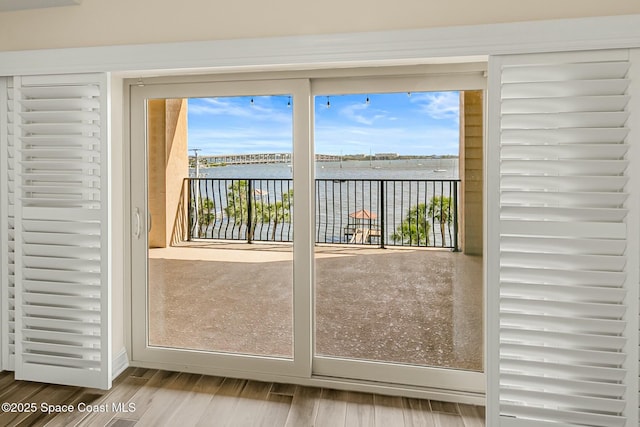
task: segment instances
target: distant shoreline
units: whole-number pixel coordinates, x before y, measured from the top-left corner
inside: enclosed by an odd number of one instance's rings
[[[458,155],[451,154],[439,155],[410,155],[388,154],[390,155],[378,154],[371,155],[365,154],[334,155],[320,154],[316,154],[315,161],[319,163],[347,161],[361,161],[365,162],[380,161],[419,160],[432,160],[459,159]],[[254,160],[237,162],[231,161],[219,161],[228,156],[239,156],[237,155],[201,155],[197,157],[202,167],[220,167],[237,164],[262,164],[285,163],[291,163],[291,157],[282,157],[277,159],[263,160],[259,158]],[[195,156],[189,156],[189,164],[192,168],[195,163]],[[287,155],[290,156],[290,153],[280,153],[279,156]],[[253,153],[246,156],[258,156]],[[265,154],[265,156],[272,156],[275,154]]]
[[[457,155],[398,155],[393,156],[375,155],[370,156],[370,155],[357,154],[355,155],[345,155],[341,156],[343,160],[367,161],[374,160],[397,160],[432,159],[456,159],[460,157]]]

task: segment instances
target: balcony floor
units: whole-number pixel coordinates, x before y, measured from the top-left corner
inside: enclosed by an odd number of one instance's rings
[[[443,250],[407,249],[384,249],[333,245],[316,247],[316,353],[325,355],[481,371],[483,367],[483,309],[482,258]],[[150,344],[159,346],[292,357],[292,306],[291,247],[287,245],[194,242],[178,247],[149,250]]]

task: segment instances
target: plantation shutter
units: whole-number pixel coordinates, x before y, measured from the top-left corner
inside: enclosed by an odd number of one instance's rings
[[[108,82],[106,74],[51,76],[14,78],[16,187],[15,192],[15,271],[16,329],[15,366],[16,378],[44,382],[102,388],[111,387],[109,213],[109,155]]]
[[[12,79],[3,77],[0,81],[0,123],[2,123],[0,134],[0,146],[2,151],[0,157],[1,166],[0,187],[0,230],[0,251],[2,255],[0,265],[1,276],[0,281],[2,308],[2,353],[2,370],[14,370],[15,333],[15,304],[14,293],[15,289],[14,242],[14,193],[15,183],[14,178],[13,91]]]
[[[638,426],[638,378],[638,250],[636,196],[631,177],[630,105],[629,50],[603,52],[510,56],[494,59],[493,70],[499,72],[499,147],[499,198],[498,239],[499,259],[498,354],[496,378],[497,396],[488,403],[499,405],[500,426]]]

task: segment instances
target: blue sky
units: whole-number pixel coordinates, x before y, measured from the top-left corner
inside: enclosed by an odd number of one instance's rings
[[[459,136],[459,92],[431,92],[427,93],[408,93],[319,96],[315,98],[315,134],[316,152],[326,154],[361,154],[391,152],[408,155],[458,154]],[[189,99],[188,120],[189,148],[201,148],[200,154],[230,154],[291,151],[292,109],[288,107],[289,96],[261,96],[255,97],[197,98]],[[325,106],[330,101],[330,109]]]

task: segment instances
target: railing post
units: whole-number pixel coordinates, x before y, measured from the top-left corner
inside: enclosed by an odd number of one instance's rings
[[[253,186],[253,182],[249,178],[247,188],[247,217],[248,215],[247,222],[247,243],[251,243],[253,238],[252,221],[252,202]]]
[[[379,183],[380,205],[380,248],[384,249],[385,247],[385,193],[384,195],[385,189],[384,180],[380,180]]]
[[[193,222],[192,213],[192,202],[191,179],[189,178],[185,178],[188,188],[188,218],[187,225],[188,229],[187,236],[187,241],[191,241],[192,239],[192,220]]]
[[[453,223],[454,231],[453,240],[454,238],[453,247],[453,252],[459,252],[458,243],[458,195],[459,181],[454,181],[453,202]]]
[[[189,225],[188,210],[190,201],[188,197],[188,178],[183,178],[180,194],[179,211],[179,222],[175,222],[174,231],[175,239],[172,237],[172,245],[178,242],[189,241]]]

